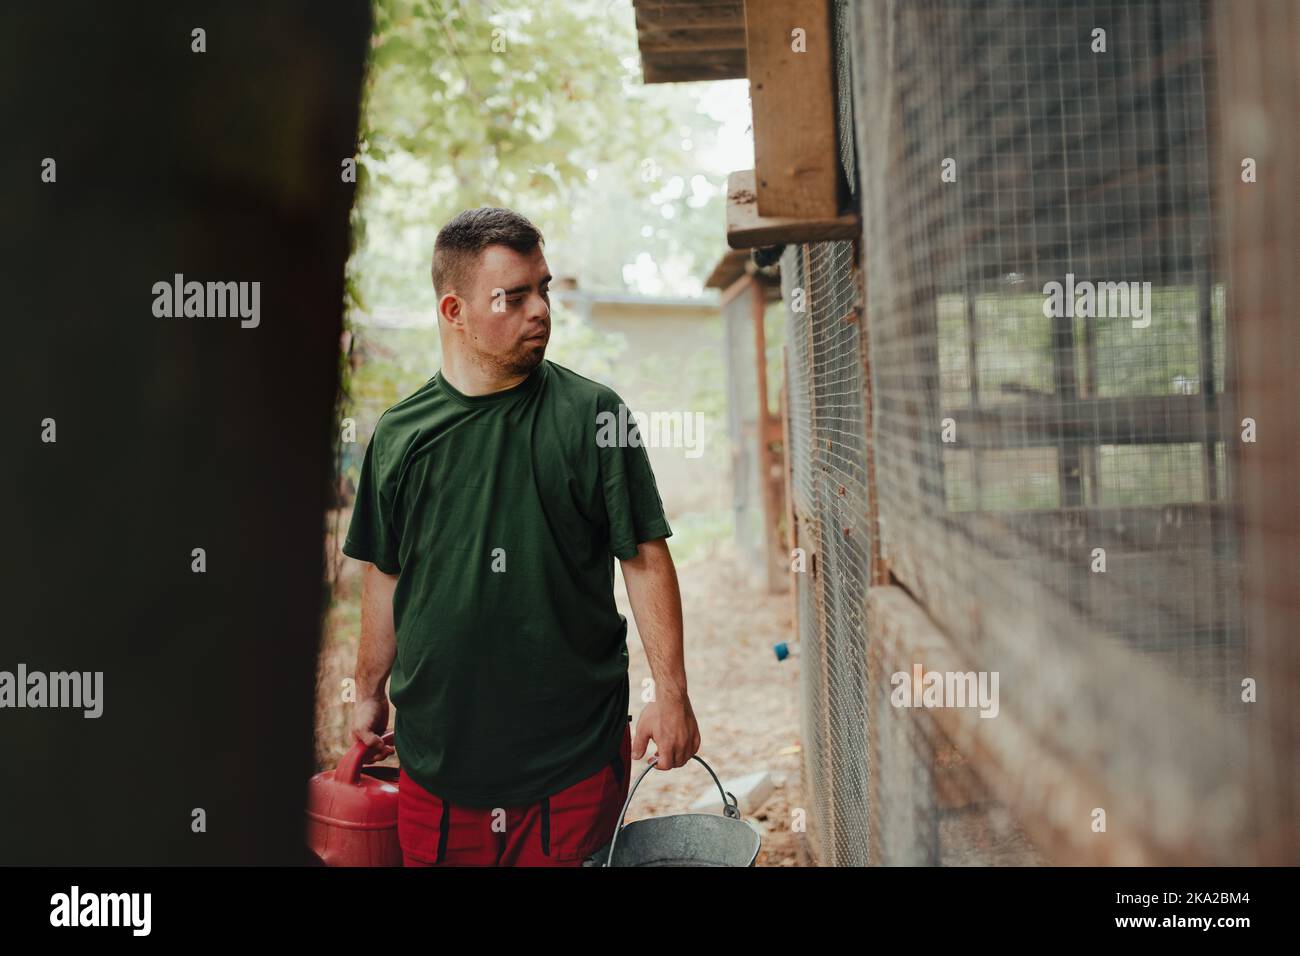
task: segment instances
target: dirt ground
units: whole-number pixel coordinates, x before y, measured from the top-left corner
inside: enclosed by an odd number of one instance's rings
[[[775,788],[762,806],[744,816],[763,835],[757,866],[799,866],[798,835],[790,832],[791,808],[801,806],[797,656],[778,663],[772,645],[792,638],[789,594],[770,595],[750,586],[738,567],[730,541],[713,543],[690,562],[676,566],[683,599],[685,656],[689,693],[701,733],[700,755],[724,782],[763,770],[770,774]],[[333,552],[341,564],[335,604],[327,617],[318,672],[317,758],[320,769],[334,765],[347,747],[349,710],[339,690],[354,666],[359,628],[360,564]],[[636,789],[626,820],[690,811],[693,801],[711,791],[720,811],[721,799],[705,767],[693,760],[671,771],[652,771]],[[643,706],[640,697],[642,680],[651,676],[620,572],[616,576],[616,599],[627,620],[633,727]],[[342,514],[337,528],[347,530],[349,515]],[[635,782],[645,764],[633,768]],[[336,548],[335,540],[328,540],[327,552]]]

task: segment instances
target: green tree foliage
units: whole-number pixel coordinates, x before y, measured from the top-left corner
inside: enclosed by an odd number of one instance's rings
[[[440,362],[429,264],[437,231],[455,212],[482,205],[508,206],[527,216],[542,229],[553,274],[576,276],[585,289],[689,295],[724,247],[725,170],[705,171],[695,150],[713,141],[719,123],[698,109],[699,86],[641,85],[633,12],[629,0],[574,0],[544,4],[529,0],[376,0],[358,149],[358,195],[352,212],[353,252],[347,269],[347,315],[339,414],[357,421],[357,444],[339,447],[337,466],[342,492],[357,478],[362,451],[381,412],[428,381]],[[626,344],[622,336],[595,330],[553,298],[553,335],[547,356],[594,378],[611,380]],[[717,355],[695,358],[698,382],[721,382]],[[382,327],[395,318],[408,322],[413,314],[428,318],[418,329]],[[702,386],[696,404],[719,399]],[[681,369],[664,367],[668,379]]]
[[[577,275],[587,288],[621,288],[623,267],[647,256],[670,274],[706,272],[722,243],[723,176],[703,177],[692,149],[707,139],[717,124],[698,112],[690,89],[641,86],[631,6],[611,0],[581,0],[545,5],[526,0],[378,0],[360,136],[360,199],[353,218],[358,247],[349,268],[359,306],[431,309],[434,301],[427,265],[438,227],[460,209],[497,204],[519,210],[543,228],[554,273]]]

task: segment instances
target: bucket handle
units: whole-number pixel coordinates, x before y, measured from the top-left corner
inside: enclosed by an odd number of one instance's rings
[[[608,855],[604,866],[610,868],[618,836],[625,825],[626,813],[637,788],[646,775],[652,770],[656,769],[656,763],[649,763],[633,785],[623,805],[619,820],[618,826],[610,843]],[[723,797],[723,815],[728,818],[740,820],[741,816],[735,796],[724,790],[716,774],[708,764],[699,755],[693,755],[691,759],[699,761],[709,772]]]
[[[359,783],[361,768],[366,758],[373,752],[373,748],[357,739],[349,751],[340,759],[335,772],[334,779],[353,785]],[[382,740],[385,745],[392,745],[396,732],[391,730],[382,735]]]

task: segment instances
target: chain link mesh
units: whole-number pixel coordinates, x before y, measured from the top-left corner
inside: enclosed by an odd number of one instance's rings
[[[1242,680],[1244,643],[1233,491],[1233,354],[1223,272],[1217,261],[1215,51],[1209,4],[1155,0],[1074,4],[876,0],[833,4],[841,162],[862,207],[862,260],[848,241],[788,246],[781,259],[782,293],[789,313],[785,367],[795,543],[816,556],[811,573],[795,576],[804,701],[801,710],[810,847],[822,864],[1250,861],[1243,851],[1269,822],[1250,819]],[[1000,679],[997,717],[896,706],[891,675],[939,666]],[[1116,307],[1108,316],[1048,314],[1051,282],[1138,283],[1104,289],[1093,302]],[[875,473],[877,529],[871,526],[867,442]],[[873,544],[892,587],[871,584]]]

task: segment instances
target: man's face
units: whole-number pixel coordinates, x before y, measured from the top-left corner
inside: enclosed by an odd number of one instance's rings
[[[464,325],[464,345],[487,367],[497,368],[504,374],[528,374],[541,363],[549,340],[551,321],[548,289],[551,277],[540,245],[528,253],[519,253],[506,246],[490,245],[483,250],[478,268],[472,278],[468,294],[462,294]]]

